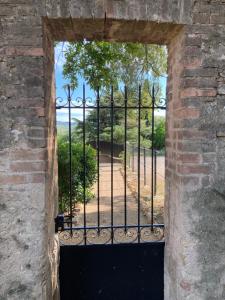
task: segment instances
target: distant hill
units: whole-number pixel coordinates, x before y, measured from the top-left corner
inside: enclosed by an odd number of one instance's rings
[[[56,123],[58,129],[59,128],[65,128],[65,129],[69,127],[69,122],[61,121],[57,121],[57,125]],[[76,122],[73,122],[71,123],[72,127],[76,125]]]
[[[69,124],[69,122],[57,121],[56,125],[57,127],[57,131],[58,135],[61,135],[68,134]],[[74,122],[70,125],[72,125],[72,130],[73,128],[76,124],[75,122]]]
[[[57,122],[56,126],[57,124],[57,128],[64,128],[62,127],[67,128],[68,128],[69,124],[68,122],[58,121]]]

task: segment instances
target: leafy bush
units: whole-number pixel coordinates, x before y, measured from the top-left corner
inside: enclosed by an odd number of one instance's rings
[[[165,117],[162,117],[158,116],[155,121],[155,134],[154,143],[153,147],[156,149],[161,150],[165,148]]]
[[[88,201],[93,197],[91,190],[91,188],[96,179],[97,172],[96,159],[96,151],[89,145],[85,145],[85,158],[83,152],[83,145],[80,143],[76,143],[72,142],[71,149],[72,147],[72,192],[73,206],[77,202],[83,202],[84,192],[84,178],[85,180],[85,200]],[[69,207],[69,193],[70,179],[69,156],[69,143],[62,137],[58,139],[58,171],[59,193],[59,208],[60,212],[65,212]]]

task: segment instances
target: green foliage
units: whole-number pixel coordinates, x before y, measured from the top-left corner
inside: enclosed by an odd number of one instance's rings
[[[65,77],[69,79],[72,86],[76,88],[78,84],[78,76],[82,76],[94,91],[99,87],[102,89],[101,101],[101,105],[109,105],[109,96],[110,86],[114,85],[114,96],[119,107],[124,104],[124,93],[121,89],[121,84],[128,85],[128,105],[137,105],[138,93],[138,84],[142,84],[142,105],[151,106],[152,102],[151,93],[153,82],[157,82],[157,78],[166,74],[167,66],[167,57],[166,48],[158,45],[146,45],[135,43],[114,43],[90,41],[86,40],[70,44],[65,50],[65,57],[66,61],[63,72]],[[84,163],[83,146],[81,142],[83,137],[83,122],[77,119],[72,128],[72,195],[73,203],[83,201],[84,191],[84,177],[85,179],[85,202],[93,198],[92,187],[97,177],[96,152],[88,143],[96,141],[97,131],[97,114],[95,109],[89,111],[86,117],[85,123],[86,139],[86,146],[85,165]],[[67,133],[69,129],[62,124],[58,131],[58,161],[59,183],[59,208],[60,212],[64,212],[68,211],[69,205],[69,147]],[[154,144],[152,145],[151,111],[143,109],[141,111],[141,134],[140,139],[141,147],[149,148],[153,147],[159,150],[165,149],[165,117],[155,116],[155,135]],[[129,147],[136,147],[138,142],[138,111],[131,109],[127,111],[127,140],[128,144],[127,163],[130,158],[130,152]],[[114,109],[113,129],[114,143],[123,145],[125,132],[125,117],[123,109]],[[100,109],[100,128],[99,133],[101,141],[106,141],[111,142],[111,118],[109,109]],[[160,83],[156,97],[156,104],[161,96]],[[124,163],[124,152],[122,152],[119,156]]]
[[[152,144],[152,138],[151,119],[152,121],[151,111],[143,111],[141,114],[141,126],[140,135],[141,133],[140,141],[141,147],[151,148]],[[114,112],[113,135],[114,139],[113,140],[115,144],[123,144],[125,137],[124,110],[120,109],[116,109]],[[132,110],[128,110],[127,127],[127,141],[131,144],[137,146],[138,138],[138,116],[137,111]],[[111,124],[110,109],[100,109],[100,125],[99,136],[101,141],[111,142]],[[91,110],[88,114],[85,121],[86,138],[89,143],[96,141],[97,133],[97,115],[96,110]],[[154,148],[159,150],[165,147],[165,117],[161,116],[155,116],[155,139]],[[77,126],[73,130],[73,136],[74,140],[78,141],[82,141],[83,122],[77,119]]]
[[[167,64],[167,55],[165,47],[156,45],[145,45],[137,43],[114,43],[84,40],[79,42],[69,44],[65,51],[66,62],[64,66],[64,76],[70,79],[72,85],[76,87],[78,83],[78,75],[82,76],[95,91],[98,87],[109,89],[112,84],[116,89],[122,82],[130,87],[143,83],[146,77],[146,74],[150,74],[155,78],[160,76],[166,74]]]
[[[92,197],[91,188],[96,179],[97,170],[96,161],[96,151],[89,145],[85,145],[85,163],[84,165],[83,145],[77,142],[73,142],[72,145],[72,195],[73,203],[83,201],[84,189],[83,190],[84,182],[85,177],[86,201],[88,201]],[[60,212],[64,212],[68,210],[69,204],[69,171],[69,146],[68,142],[64,136],[60,136],[58,139],[58,159],[59,191],[59,208]],[[84,171],[84,166],[87,168]]]
[[[137,105],[138,93],[138,84],[142,84],[142,105],[151,106],[152,102],[151,92],[153,81],[157,83],[159,77],[166,74],[167,68],[167,52],[165,47],[156,45],[146,45],[135,43],[115,43],[91,41],[84,40],[76,43],[70,43],[65,50],[65,57],[66,61],[63,72],[65,77],[69,79],[75,89],[78,84],[78,76],[82,76],[94,91],[100,86],[102,92],[101,97],[101,105],[109,105],[110,85],[114,85],[114,97],[118,106],[124,103],[124,93],[121,89],[121,84],[128,85],[128,105]],[[141,111],[141,138],[140,136],[141,147],[152,148],[151,123],[151,111],[143,109]],[[114,113],[113,131],[114,143],[123,145],[125,132],[124,127],[124,110],[115,108]],[[129,109],[127,119],[127,141],[132,145],[137,146],[138,136],[138,111]],[[111,118],[109,109],[100,109],[100,128],[99,133],[101,141],[111,142]],[[96,141],[97,133],[97,114],[96,110],[90,110],[87,115],[85,120],[86,142],[92,142]],[[155,128],[155,142],[153,146],[158,149],[164,148],[165,144],[165,121],[163,117],[156,117]],[[73,129],[73,141],[78,145],[82,139],[83,122],[79,120],[75,120],[77,125]],[[156,103],[159,103],[159,99],[162,95],[159,83],[156,95]]]
[[[154,141],[154,145],[153,145],[155,149],[161,150],[165,148],[165,117],[159,116],[157,116],[155,120],[155,133],[154,131],[155,136]]]
[[[66,135],[68,132],[68,126],[63,124],[57,123],[57,135],[61,137],[66,136]]]

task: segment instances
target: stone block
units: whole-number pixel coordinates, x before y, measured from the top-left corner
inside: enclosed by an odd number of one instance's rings
[[[218,94],[221,95],[225,95],[225,84],[219,84],[218,89]]]

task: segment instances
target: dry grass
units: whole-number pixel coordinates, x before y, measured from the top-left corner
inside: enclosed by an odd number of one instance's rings
[[[163,178],[161,176],[157,176],[157,192],[153,199],[154,209],[153,213],[154,223],[159,224],[163,224],[164,222],[164,194],[165,182]],[[147,223],[151,223],[151,204],[152,200],[151,193],[151,186],[149,185],[144,185],[144,183],[142,179],[141,182],[140,195],[141,207],[143,215],[147,218]],[[138,187],[137,186],[137,174],[130,169],[129,169],[127,173],[127,183],[128,187],[131,192],[132,196],[137,200]],[[121,172],[123,175],[123,171],[121,168]]]

